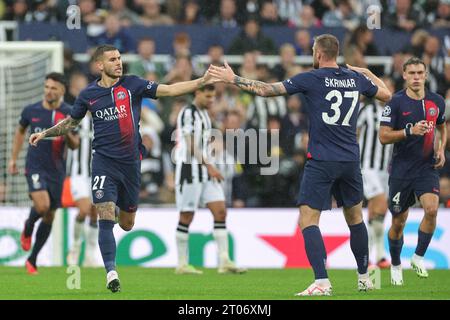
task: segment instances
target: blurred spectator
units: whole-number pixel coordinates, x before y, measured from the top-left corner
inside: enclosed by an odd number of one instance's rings
[[[155,73],[158,79],[163,78],[165,71],[163,63],[158,63],[153,61],[153,55],[155,52],[155,43],[153,39],[149,37],[145,37],[140,39],[138,43],[138,60],[134,61],[129,64],[129,73],[137,76],[144,77],[148,72]]]
[[[270,1],[265,1],[267,2],[264,2],[260,11],[260,24],[264,26],[266,25],[271,26],[279,26],[285,24],[285,22],[280,18],[278,14],[278,10],[275,4],[276,3],[274,3]]]
[[[294,44],[297,56],[298,55],[312,55],[312,46],[311,37],[309,31],[304,29],[299,29],[295,34]]]
[[[96,60],[95,62],[92,58],[91,56],[91,58],[88,65],[88,75],[87,73],[88,81],[89,83],[94,81],[98,79],[101,75],[101,73],[97,66]]]
[[[96,9],[96,4],[94,0],[79,0],[78,3],[79,9],[80,7],[81,21],[82,25],[87,28],[86,32],[89,37],[97,36],[106,30],[103,24],[105,18],[107,14],[107,11],[100,9]]]
[[[223,63],[224,50],[222,46],[215,44],[216,45],[211,45],[208,49],[207,56],[208,54],[209,60],[209,64],[215,65],[218,66],[222,65]]]
[[[426,40],[430,35],[428,32],[423,29],[417,29],[413,34],[411,38],[410,43],[407,47],[403,49],[403,51],[411,53],[413,56],[420,57],[423,55],[424,51],[424,47]]]
[[[320,20],[322,20],[324,15],[326,12],[335,10],[335,5],[333,1],[334,0],[313,0],[310,4],[311,6],[314,10],[315,16]]]
[[[445,60],[443,54],[441,50],[440,41],[436,36],[431,36],[426,39],[424,50],[424,53],[422,58],[427,66],[428,72],[428,83],[430,91],[437,92],[439,83],[443,80],[442,78],[444,71]]]
[[[423,26],[424,18],[424,13],[416,9],[412,6],[411,0],[396,0],[395,5],[385,17],[385,25],[392,28],[395,28],[410,32],[416,28],[419,28]]]
[[[197,24],[204,24],[207,22],[205,18],[200,12],[200,8],[196,0],[188,0],[185,5],[184,5],[182,14],[180,20],[180,24],[188,25]]]
[[[185,32],[179,32],[175,34],[174,39],[172,44],[173,50],[173,56],[184,55],[190,55],[191,53],[191,40],[189,34]]]
[[[245,78],[253,79],[257,79],[258,77],[257,62],[257,54],[253,52],[246,52],[243,57],[243,61],[241,66],[238,71],[239,75]]]
[[[360,49],[355,45],[346,45],[348,46],[344,46],[343,52],[345,63],[351,65],[359,67],[367,68],[367,64],[365,60],[365,58]]]
[[[80,72],[84,71],[82,65],[78,62],[74,60],[73,53],[71,49],[66,47],[64,49],[63,55],[64,61],[63,59],[64,69],[64,75],[68,78],[70,78],[71,74],[75,72]]]
[[[280,52],[279,54],[281,59],[280,64],[276,65],[273,69],[272,72],[277,78],[280,81],[285,79],[289,69],[295,67],[295,63],[296,51],[293,45],[288,43],[286,43],[280,47]]]
[[[13,1],[13,2],[6,12],[4,18],[4,20],[11,20],[20,22],[24,21],[28,10],[28,4],[26,0],[16,0],[18,1]]]
[[[333,11],[329,11],[325,13],[323,17],[322,22],[325,27],[344,27],[349,30],[353,30],[358,26],[360,22],[360,18],[354,13],[352,8],[348,0],[338,0],[337,6]]]
[[[434,27],[437,28],[450,28],[450,1],[448,0],[440,0],[437,7],[437,10],[430,13],[427,18],[429,23]]]
[[[212,23],[219,26],[226,28],[233,28],[238,26],[238,24],[236,18],[236,4],[235,0],[221,0],[220,4],[220,8],[219,15],[213,18]]]
[[[164,83],[168,83],[168,84],[192,80],[194,79],[193,69],[191,61],[189,56],[180,55],[176,57],[175,64],[165,76],[162,81]]]
[[[143,14],[140,19],[141,24],[145,26],[171,25],[175,23],[170,16],[161,13],[161,9],[158,0],[143,0],[142,9],[143,7]]]
[[[259,13],[263,0],[240,0],[238,1],[237,2],[237,20],[239,24],[243,25],[247,19],[249,17],[253,16],[257,16]]]
[[[373,42],[373,32],[368,29],[366,25],[361,25],[356,28],[349,36],[348,40],[344,46],[344,54],[346,61],[350,61],[349,64],[362,67],[366,67],[365,58],[367,56],[376,56],[379,54],[377,49]],[[383,66],[371,66],[370,70],[377,75],[380,76],[385,72]],[[356,55],[355,57],[348,56],[354,53],[345,52],[350,48],[352,49],[347,51],[354,51]]]
[[[445,98],[447,94],[447,91],[450,90],[450,64],[446,64],[444,68],[443,79],[439,84],[438,87],[437,93],[439,94]],[[447,120],[450,120],[448,119],[450,118],[446,117]]]
[[[308,120],[305,114],[302,110],[302,101],[299,95],[293,95],[288,97],[287,102],[287,107],[288,113],[281,119],[280,140],[280,145],[284,153],[289,156],[292,156],[297,149],[303,149],[302,140],[302,135],[308,135]]]
[[[182,13],[185,0],[182,1],[178,0],[159,0],[160,4],[165,7],[165,12],[171,17],[173,21],[178,21]]]
[[[314,9],[313,7],[309,5],[305,5],[300,11],[297,11],[297,14],[292,17],[288,22],[288,25],[291,26],[302,28],[319,27],[321,26],[321,22],[315,15]]]
[[[74,72],[76,73],[72,73],[69,79],[69,86],[67,91],[66,92],[64,99],[65,102],[71,105],[73,105],[76,99],[79,95],[82,90],[86,88],[89,82],[88,83],[88,78],[83,73],[79,72]]]
[[[59,19],[57,12],[54,7],[50,6],[49,0],[32,0],[31,3],[30,9],[25,16],[25,22],[45,22],[56,23]]]
[[[258,51],[264,54],[275,54],[276,51],[275,46],[271,39],[267,37],[260,31],[260,27],[258,23],[254,18],[250,18],[245,24],[243,32],[236,38],[232,42],[229,49],[229,54],[242,54],[249,51]]]
[[[297,19],[299,12],[301,12],[303,7],[302,0],[275,0],[273,1],[277,9],[279,17],[284,21],[292,21],[296,19]]]
[[[117,16],[122,26],[125,27],[136,24],[138,24],[140,20],[138,15],[127,7],[127,5],[126,0],[109,0],[109,13]]]
[[[111,14],[106,17],[104,25],[105,27],[105,32],[95,37],[90,37],[89,39],[90,47],[93,47],[105,44],[114,45],[122,54],[124,53],[135,52],[135,46],[134,39],[126,30],[121,27],[119,19],[117,15]]]

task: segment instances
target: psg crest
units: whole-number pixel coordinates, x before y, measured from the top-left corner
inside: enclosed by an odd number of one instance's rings
[[[95,197],[98,199],[99,199],[103,198],[104,194],[105,193],[101,190],[97,190],[95,193]]]
[[[435,116],[437,112],[438,111],[434,108],[430,108],[429,111],[429,115],[431,116]]]
[[[122,100],[125,99],[126,96],[124,92],[119,92],[117,95],[118,100]]]

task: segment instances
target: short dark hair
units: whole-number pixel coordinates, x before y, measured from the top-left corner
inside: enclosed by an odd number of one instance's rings
[[[317,46],[319,46],[321,50],[326,56],[329,59],[336,59],[339,53],[339,42],[337,38],[333,35],[329,34],[325,34],[318,36],[314,39]]]
[[[47,74],[45,78],[45,80],[51,79],[52,80],[61,83],[64,87],[65,89],[67,86],[67,82],[65,76],[61,73],[56,72],[52,72],[48,74]]]
[[[405,72],[408,65],[415,65],[422,64],[424,67],[426,71],[427,68],[425,62],[421,59],[417,57],[410,57],[403,65],[403,71]]]
[[[111,45],[109,45],[105,44],[107,45],[102,45],[96,48],[96,49],[92,57],[93,62],[94,61],[97,61],[102,57],[105,52],[118,50],[117,48]]]
[[[204,91],[214,91],[215,89],[215,85],[213,84],[207,84],[203,86],[197,89],[197,90]]]

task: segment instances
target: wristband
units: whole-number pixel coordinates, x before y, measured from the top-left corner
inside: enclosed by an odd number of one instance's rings
[[[412,128],[410,127],[406,127],[405,129],[405,133],[406,137],[408,137],[412,135]]]

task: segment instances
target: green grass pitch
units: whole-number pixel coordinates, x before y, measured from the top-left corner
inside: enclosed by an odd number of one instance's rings
[[[119,267],[118,271],[121,280],[122,292],[113,294],[105,288],[105,271],[101,268],[95,269],[81,268],[81,289],[68,289],[66,283],[69,276],[64,267],[40,268],[38,276],[30,276],[26,273],[24,268],[10,267],[0,267],[0,282],[2,289],[0,293],[0,300],[9,299],[106,299],[191,300],[256,300],[353,299],[357,300],[364,299],[450,299],[450,270],[431,270],[429,279],[419,279],[413,270],[404,270],[404,287],[391,287],[389,271],[384,269],[381,273],[381,289],[366,293],[356,292],[356,272],[352,270],[330,270],[329,275],[333,285],[334,293],[333,297],[313,297],[307,298],[295,297],[294,294],[306,288],[312,281],[312,271],[305,269],[251,269],[246,275],[218,275],[215,269],[204,269],[204,275],[174,275],[174,269],[158,268]]]

